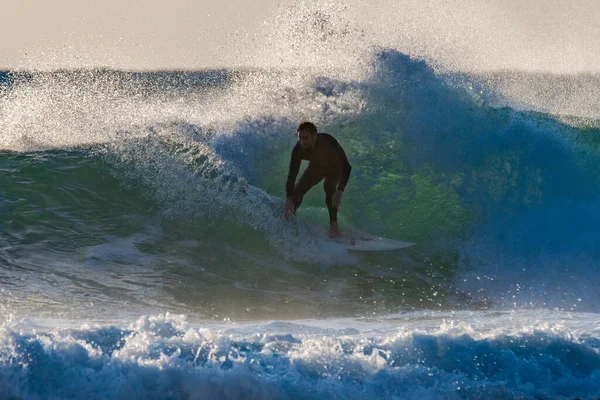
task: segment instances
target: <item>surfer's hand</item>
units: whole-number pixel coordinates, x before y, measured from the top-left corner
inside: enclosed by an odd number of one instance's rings
[[[285,207],[284,208],[284,218],[287,220],[290,214],[296,215],[296,208],[292,197],[288,197],[290,198],[287,198]]]
[[[342,197],[343,193],[343,191],[337,190],[333,196],[332,199],[332,203],[335,208],[339,208],[339,207],[341,204]]]

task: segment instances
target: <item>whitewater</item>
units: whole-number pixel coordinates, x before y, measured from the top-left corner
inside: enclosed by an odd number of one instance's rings
[[[488,57],[486,68],[464,68],[476,62],[453,44],[447,49],[424,28],[414,28],[426,11],[403,3],[412,22],[357,27],[348,20],[349,9],[336,3],[308,2],[289,8],[268,22],[267,52],[245,67],[192,71],[133,72],[105,68],[0,72],[0,399],[600,399],[600,255],[597,242],[600,223],[600,110],[596,103],[600,80],[595,72],[551,73],[524,68],[512,70]],[[310,120],[340,141],[353,167],[340,212],[340,225],[418,244],[407,249],[369,254],[354,253],[314,233],[314,221],[327,222],[323,191],[318,186],[307,195],[296,219],[282,219],[288,163],[298,121]]]

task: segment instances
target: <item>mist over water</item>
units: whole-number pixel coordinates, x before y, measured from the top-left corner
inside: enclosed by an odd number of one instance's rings
[[[282,7],[274,17],[265,19],[266,32],[258,33],[259,50],[244,58],[243,65],[273,67],[307,67],[362,76],[370,70],[372,55],[384,48],[390,48],[417,59],[424,60],[438,72],[462,73],[469,83],[478,83],[480,94],[493,96],[497,105],[595,119],[600,116],[594,95],[598,91],[599,57],[596,50],[600,45],[600,31],[597,26],[600,8],[596,2],[542,1],[482,1],[454,0],[445,2],[404,0],[391,2],[360,2],[310,1]]]

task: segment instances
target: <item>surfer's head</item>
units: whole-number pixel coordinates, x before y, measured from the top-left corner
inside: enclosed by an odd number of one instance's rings
[[[301,147],[305,149],[309,149],[313,148],[316,143],[317,137],[317,130],[316,126],[312,123],[307,121],[299,124],[297,128],[297,134]]]

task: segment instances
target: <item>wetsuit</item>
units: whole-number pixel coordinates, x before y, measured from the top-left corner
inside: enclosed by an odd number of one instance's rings
[[[298,208],[308,190],[324,179],[324,188],[326,195],[326,203],[331,221],[337,221],[337,208],[332,205],[332,198],[336,190],[343,191],[349,179],[351,167],[344,151],[335,138],[325,133],[319,133],[313,149],[303,149],[298,141],[292,151],[286,187],[287,198],[292,197],[296,208]],[[308,160],[309,164],[296,185],[295,183],[302,160]]]

